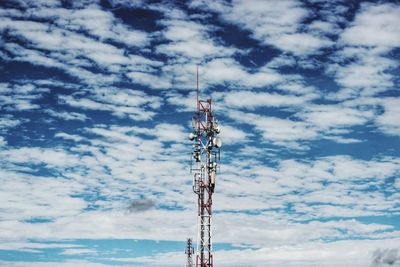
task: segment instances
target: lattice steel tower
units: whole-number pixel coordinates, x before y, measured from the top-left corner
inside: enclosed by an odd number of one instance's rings
[[[217,136],[220,132],[220,127],[212,112],[212,99],[199,100],[198,85],[198,71],[197,73],[197,110],[192,119],[193,132],[189,134],[189,139],[193,141],[192,147],[193,159],[196,163],[191,165],[191,171],[193,174],[193,192],[198,195],[198,232],[196,258],[196,267],[213,267],[212,236],[212,198],[215,187],[217,169],[219,170],[221,139]]]
[[[189,238],[187,240],[187,246],[185,252],[185,253],[187,256],[187,261],[185,267],[193,267],[193,259],[194,249],[192,244],[192,240],[193,239]]]

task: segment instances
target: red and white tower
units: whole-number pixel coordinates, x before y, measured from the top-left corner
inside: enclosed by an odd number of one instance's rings
[[[189,139],[193,142],[192,147],[193,159],[196,163],[191,165],[191,171],[193,174],[193,191],[198,197],[198,232],[196,258],[196,267],[213,267],[212,237],[212,199],[216,182],[216,174],[219,169],[220,157],[220,148],[222,144],[221,139],[217,136],[220,132],[220,127],[212,111],[212,99],[199,100],[198,91],[198,73],[197,75],[197,110],[192,119],[193,132],[189,134]]]

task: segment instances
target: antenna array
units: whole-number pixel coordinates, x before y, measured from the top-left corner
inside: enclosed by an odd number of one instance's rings
[[[191,164],[191,173],[193,173],[193,191],[198,197],[198,235],[196,257],[196,267],[213,267],[212,237],[212,199],[215,188],[217,169],[219,171],[221,139],[217,136],[220,132],[220,127],[212,111],[212,99],[199,100],[198,75],[198,68],[197,71],[197,110],[192,118],[192,122],[193,132],[189,134],[189,139],[193,141],[192,148],[192,153],[195,164]]]

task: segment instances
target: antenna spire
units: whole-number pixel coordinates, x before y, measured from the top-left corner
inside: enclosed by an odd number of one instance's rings
[[[198,67],[199,67],[197,63],[196,75],[197,79],[196,80],[196,85],[197,83],[196,90],[197,98],[196,98],[198,110],[199,108],[199,80]]]

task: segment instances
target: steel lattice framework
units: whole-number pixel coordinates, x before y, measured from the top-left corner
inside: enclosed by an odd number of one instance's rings
[[[193,159],[196,163],[191,165],[191,171],[193,174],[193,192],[198,195],[198,233],[196,257],[196,267],[213,267],[212,237],[212,199],[214,191],[217,169],[219,169],[221,140],[216,136],[220,133],[220,128],[217,121],[214,116],[212,110],[212,99],[203,100],[199,100],[197,93],[197,110],[192,119],[193,133],[190,134],[190,139],[194,142],[192,146]]]
[[[185,253],[187,256],[187,258],[186,267],[193,267],[193,257],[194,251],[192,243],[192,239],[190,238],[188,238],[187,241],[187,246],[185,252]]]

